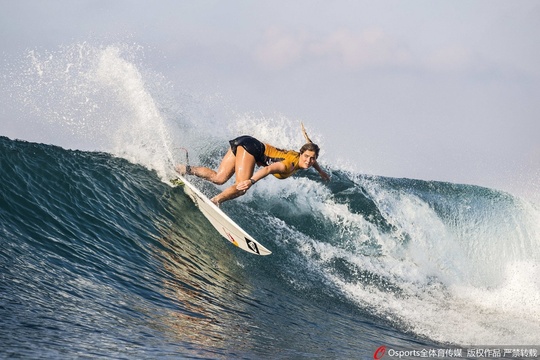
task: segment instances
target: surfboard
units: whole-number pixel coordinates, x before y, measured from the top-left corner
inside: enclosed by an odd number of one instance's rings
[[[226,239],[241,249],[253,254],[260,255],[270,255],[271,251],[266,248],[251,236],[238,225],[199,190],[185,178],[179,175],[177,179],[170,180],[173,185],[182,186],[185,193],[192,199],[195,204],[216,230]]]

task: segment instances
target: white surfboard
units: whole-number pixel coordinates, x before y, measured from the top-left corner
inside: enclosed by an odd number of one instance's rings
[[[192,184],[182,176],[178,176],[178,178],[170,181],[175,185],[182,186],[186,194],[192,199],[199,209],[221,235],[238,247],[253,254],[260,255],[270,255],[271,251],[267,249],[248,234]]]

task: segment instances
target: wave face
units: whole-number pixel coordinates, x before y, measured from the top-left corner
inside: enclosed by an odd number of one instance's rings
[[[335,165],[322,163],[332,175],[332,182],[324,185],[312,171],[284,181],[269,179],[259,182],[246,196],[223,205],[223,210],[274,253],[268,257],[256,257],[237,249],[219,236],[181,189],[168,186],[179,145],[190,149],[190,161],[216,167],[229,138],[245,132],[281,147],[294,148],[303,140],[296,121],[281,116],[263,117],[223,110],[221,100],[181,94],[139,63],[137,49],[121,46],[103,47],[79,44],[48,54],[29,53],[12,76],[13,93],[32,114],[21,121],[38,122],[51,131],[42,135],[59,146],[0,138],[0,341],[3,355],[32,357],[85,356],[156,358],[168,357],[219,358],[310,358],[314,357],[371,358],[378,346],[497,345],[527,345],[540,343],[540,211],[535,205],[496,190],[474,186],[362,175]],[[194,179],[204,192],[211,196],[220,189]]]

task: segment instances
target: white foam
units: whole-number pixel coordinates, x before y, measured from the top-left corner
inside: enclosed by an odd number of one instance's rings
[[[295,234],[297,250],[304,258],[309,269],[320,274],[341,293],[375,315],[395,323],[398,327],[436,341],[467,345],[536,345],[540,340],[540,271],[538,251],[538,211],[527,205],[504,200],[499,210],[494,204],[491,214],[481,207],[472,212],[444,219],[426,202],[410,193],[385,188],[377,179],[363,180],[362,184],[386,220],[393,226],[393,230],[384,231],[361,215],[351,211],[347,204],[335,202],[331,192],[318,182],[303,178],[291,180],[285,185],[276,180],[260,182],[254,192],[263,198],[287,201],[291,213],[329,222],[341,231],[333,241],[326,238],[311,238],[299,233]],[[366,255],[363,244],[372,242],[380,245],[380,255]],[[350,276],[343,276],[333,265],[336,260],[345,261]],[[502,223],[499,219],[513,213],[512,219]],[[511,224],[517,224],[519,228],[513,232]],[[492,236],[504,236],[498,240]],[[365,277],[373,276],[372,282]]]
[[[400,327],[437,341],[461,344],[530,345],[540,342],[540,308],[539,263],[536,228],[527,216],[536,218],[537,214],[528,209],[523,213],[520,206],[515,207],[509,202],[515,223],[526,229],[515,232],[509,231],[507,224],[498,224],[498,215],[491,219],[485,214],[481,214],[482,227],[473,219],[467,220],[478,227],[477,231],[467,231],[463,239],[463,233],[456,232],[454,226],[461,228],[462,224],[449,225],[425,202],[409,193],[384,189],[376,181],[363,183],[386,219],[397,230],[388,234],[366,224],[364,219],[341,208],[336,218],[336,206],[326,199],[325,206],[315,206],[330,222],[338,221],[338,225],[357,229],[363,234],[368,234],[381,246],[382,256],[365,256],[344,250],[337,244],[330,244],[315,239],[311,249],[317,254],[305,253],[313,262],[318,264],[320,271],[348,297],[373,313],[393,321]],[[328,265],[334,259],[343,259],[354,266],[387,280],[390,286],[374,286],[360,279],[352,281],[337,274]],[[504,240],[490,238],[492,234],[505,235]],[[400,233],[408,234],[409,239],[403,242]],[[464,246],[464,241],[471,241],[473,246]],[[485,227],[497,228],[487,232]],[[514,260],[519,258],[530,259],[523,261]]]

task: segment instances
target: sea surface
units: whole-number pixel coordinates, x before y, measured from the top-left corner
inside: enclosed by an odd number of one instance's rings
[[[245,132],[282,147],[296,148],[303,143],[298,121],[281,116],[230,114],[206,98],[174,92],[163,78],[144,67],[131,47],[78,44],[50,53],[29,52],[10,69],[12,95],[21,105],[22,120],[43,131],[41,141],[0,137],[0,358],[215,359],[364,359],[391,358],[393,348],[409,351],[433,350],[433,358],[452,358],[448,351],[475,347],[540,347],[540,211],[536,205],[501,191],[478,186],[367,175],[342,165],[320,162],[333,179],[325,184],[312,169],[284,181],[270,178],[257,183],[245,196],[222,205],[222,209],[274,254],[259,257],[238,249],[217,233],[181,188],[170,186],[174,163],[184,160],[180,146],[190,149],[190,162],[216,168],[230,138]],[[192,178],[209,197],[224,189]]]

